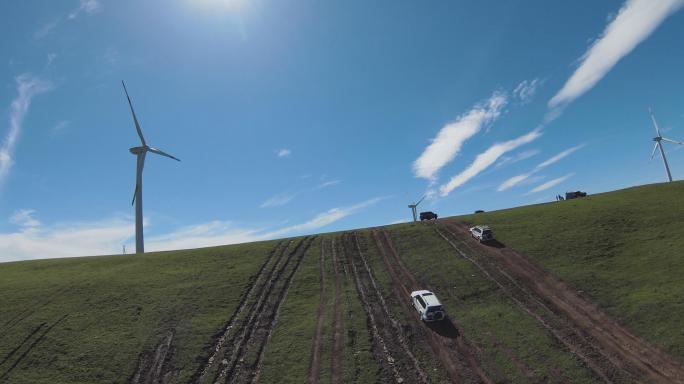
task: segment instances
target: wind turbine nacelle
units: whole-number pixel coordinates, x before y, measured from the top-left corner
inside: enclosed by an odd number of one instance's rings
[[[142,153],[148,150],[146,149],[148,148],[140,146],[142,147],[133,147],[128,150],[133,154],[137,155]]]

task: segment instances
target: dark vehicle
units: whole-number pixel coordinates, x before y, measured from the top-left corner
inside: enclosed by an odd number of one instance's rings
[[[580,191],[576,191],[574,192],[566,192],[565,200],[568,200],[577,198],[586,197],[588,193]]]
[[[420,215],[420,219],[421,221],[426,220],[430,220],[437,219],[438,217],[438,215],[433,212],[429,211],[425,212],[421,212]]]
[[[475,211],[476,215],[478,213],[483,213],[486,211],[482,210],[477,210]]]

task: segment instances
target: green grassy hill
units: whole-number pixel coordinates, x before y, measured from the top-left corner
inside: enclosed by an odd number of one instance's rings
[[[568,322],[542,306],[524,307],[514,292],[498,285],[468,258],[484,259],[487,250],[454,234],[447,237],[464,248],[459,251],[438,234],[440,226],[410,223],[348,233],[172,252],[20,262],[0,264],[0,383],[26,383],[213,382],[213,378],[250,381],[255,373],[260,382],[361,382],[387,381],[414,374],[422,380],[440,382],[457,377],[463,382],[596,382],[605,374],[614,382],[640,381],[638,370],[617,370],[598,356],[594,369],[579,357],[554,334]],[[570,201],[537,205],[448,219],[490,224],[504,246],[523,253],[592,300],[632,332],[648,340],[679,361],[684,361],[684,332],[680,322],[684,312],[684,225],[684,182],[633,188]],[[406,305],[405,291],[420,284],[437,292],[453,322],[454,330],[424,327]]]

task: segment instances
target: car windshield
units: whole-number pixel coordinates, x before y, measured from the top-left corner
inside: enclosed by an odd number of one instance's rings
[[[483,235],[491,236],[492,235],[492,231],[490,230],[484,230],[483,233]]]
[[[432,306],[427,309],[427,312],[431,312],[442,311],[442,307],[441,305],[439,306]]]

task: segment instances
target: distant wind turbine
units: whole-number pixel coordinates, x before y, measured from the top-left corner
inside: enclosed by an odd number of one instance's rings
[[[146,143],[134,110],[124,82],[122,80],[122,84],[131,110],[136,129],[142,145],[138,147],[133,147],[128,150],[137,157],[136,185],[133,197],[132,204],[135,203],[136,220],[136,253],[144,253],[143,223],[142,202],[142,175],[146,154],[149,152],[168,157],[175,160],[180,161],[179,159],[158,149],[148,146]]]
[[[415,223],[417,220],[417,214],[416,210],[417,206],[421,203],[426,196],[425,194],[418,202],[414,202],[413,204],[408,205],[408,207],[412,210],[413,220]]]
[[[660,130],[655,118],[653,111],[649,107],[649,112],[651,116],[652,121],[657,134],[658,135],[652,139],[656,142],[651,155],[652,160],[657,149],[659,149],[663,160],[669,182],[673,181],[668,163],[666,157],[662,142],[664,141],[680,145],[684,145],[684,143],[682,142],[662,137]]]

